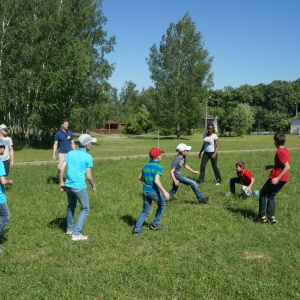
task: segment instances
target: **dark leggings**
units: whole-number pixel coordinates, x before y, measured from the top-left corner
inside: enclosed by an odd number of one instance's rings
[[[215,158],[212,158],[212,154],[213,156],[214,152],[204,152],[202,158],[200,166],[200,174],[198,180],[198,182],[204,182],[205,174],[205,168],[208,161],[209,160],[211,160],[211,164],[214,172],[215,177],[218,183],[222,181],[219,169],[218,170],[217,163],[218,156],[217,154]]]

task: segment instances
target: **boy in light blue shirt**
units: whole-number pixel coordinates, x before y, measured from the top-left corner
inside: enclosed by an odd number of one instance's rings
[[[91,169],[93,166],[92,156],[88,152],[91,148],[93,143],[97,141],[96,139],[87,134],[83,134],[78,138],[79,148],[68,153],[60,169],[59,177],[60,181],[60,189],[67,192],[68,202],[66,215],[67,223],[67,229],[66,234],[72,235],[72,241],[87,240],[89,236],[82,235],[81,232],[85,221],[89,213],[89,200],[85,178],[85,176],[90,183],[94,193],[97,190],[92,176]],[[81,210],[77,220],[74,224],[74,216],[77,200],[81,203]],[[64,171],[67,166],[67,169],[66,184],[63,179]]]

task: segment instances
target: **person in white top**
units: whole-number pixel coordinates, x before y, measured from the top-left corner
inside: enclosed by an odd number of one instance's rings
[[[218,154],[217,156],[219,146],[218,137],[215,133],[215,129],[213,123],[212,125],[211,123],[207,125],[207,133],[204,133],[203,138],[203,144],[198,156],[200,159],[203,152],[203,154],[200,166],[200,174],[198,179],[197,182],[200,183],[204,182],[205,174],[205,168],[208,161],[209,160],[211,160],[211,162],[214,173],[216,180],[216,185],[219,185],[222,181],[219,169],[218,170],[217,162]]]
[[[10,167],[12,167],[14,166],[14,154],[13,143],[11,138],[7,136],[7,130],[10,128],[5,125],[6,124],[1,124],[0,127],[0,138],[5,141],[6,141],[6,144],[4,152],[0,157],[1,160],[4,164],[6,174],[6,178],[9,174]]]

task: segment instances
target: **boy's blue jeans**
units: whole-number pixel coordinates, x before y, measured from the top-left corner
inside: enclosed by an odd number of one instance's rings
[[[7,202],[0,204],[0,218],[1,216],[0,223],[0,237],[6,225],[10,218],[10,213],[7,204]]]
[[[66,189],[68,200],[68,204],[66,213],[67,225],[67,231],[72,232],[73,235],[80,235],[85,221],[89,213],[89,200],[88,196],[87,189],[78,190],[67,187]],[[74,225],[74,213],[76,208],[77,200],[77,198],[81,206],[81,210],[78,216],[76,223]]]
[[[147,192],[143,192],[143,209],[135,225],[135,229],[141,229],[142,226],[145,220],[149,214],[150,212],[152,201],[153,201],[158,205],[154,219],[153,224],[160,224],[161,219],[166,206],[166,201],[164,195],[160,193],[154,193],[156,192],[151,193]]]
[[[279,181],[276,185],[272,184],[271,179],[269,178],[261,189],[259,199],[259,217],[265,216],[265,215],[269,218],[275,215],[275,199],[274,199],[276,195],[282,188],[286,183],[286,182]]]
[[[176,179],[181,183],[191,187],[197,198],[197,199],[202,198],[202,194],[198,189],[197,183],[193,180],[183,176],[180,177]],[[173,180],[173,185],[171,190],[169,192],[171,198],[177,191],[179,187],[175,185],[174,181]]]

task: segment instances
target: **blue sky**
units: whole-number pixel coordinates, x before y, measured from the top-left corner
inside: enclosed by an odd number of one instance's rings
[[[135,83],[139,91],[152,85],[149,69],[145,59],[149,57],[150,49],[153,44],[159,45],[163,36],[172,22],[177,23],[188,11],[197,29],[201,33],[205,48],[214,59],[211,70],[214,74],[214,89],[222,89],[227,86],[238,87],[244,84],[255,85],[262,83],[268,84],[275,80],[293,81],[300,78],[300,0],[103,0],[103,12],[108,20],[105,26],[108,36],[116,36],[116,45],[113,53],[106,56],[110,63],[115,63],[116,69],[108,82],[120,92],[126,81],[131,81]]]

